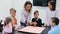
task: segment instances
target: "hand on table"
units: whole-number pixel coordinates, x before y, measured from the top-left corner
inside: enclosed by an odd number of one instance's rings
[[[37,23],[35,22],[33,22],[35,27],[36,25],[37,27]]]

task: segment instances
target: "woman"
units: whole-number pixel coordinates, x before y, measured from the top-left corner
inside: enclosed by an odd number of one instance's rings
[[[24,8],[21,12],[21,22],[20,20],[21,26],[25,26],[30,24],[31,20],[31,15],[32,3],[29,1],[27,1],[26,3],[25,1]]]
[[[50,18],[54,17],[58,17],[58,11],[56,9],[56,3],[54,1],[50,1],[48,4],[48,8],[49,8],[46,14],[46,22],[45,26],[50,26]]]

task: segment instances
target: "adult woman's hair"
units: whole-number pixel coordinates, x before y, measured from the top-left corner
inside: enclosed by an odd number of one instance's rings
[[[26,1],[24,5],[24,7],[25,9],[27,5],[31,5],[31,9],[32,7],[32,3],[30,1]]]
[[[25,8],[29,3],[31,6],[32,9],[32,3],[30,1],[26,1],[24,5]]]
[[[51,10],[55,11],[56,7],[56,3],[53,1],[49,1],[49,5],[50,3],[52,5],[52,9]]]

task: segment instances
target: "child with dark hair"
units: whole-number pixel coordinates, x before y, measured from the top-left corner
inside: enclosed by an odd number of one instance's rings
[[[34,18],[32,20],[32,24],[30,25],[41,27],[42,25],[42,20],[37,16],[39,16],[39,12],[37,11],[35,11],[34,14]]]
[[[51,20],[51,24],[50,22],[51,28],[51,30],[47,33],[50,34],[60,34],[60,26],[58,26],[59,24],[59,19],[56,17],[52,17]]]

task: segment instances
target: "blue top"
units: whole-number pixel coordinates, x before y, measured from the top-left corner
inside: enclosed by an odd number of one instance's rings
[[[52,28],[51,29],[48,33],[49,34],[60,34],[60,26],[57,25]]]

